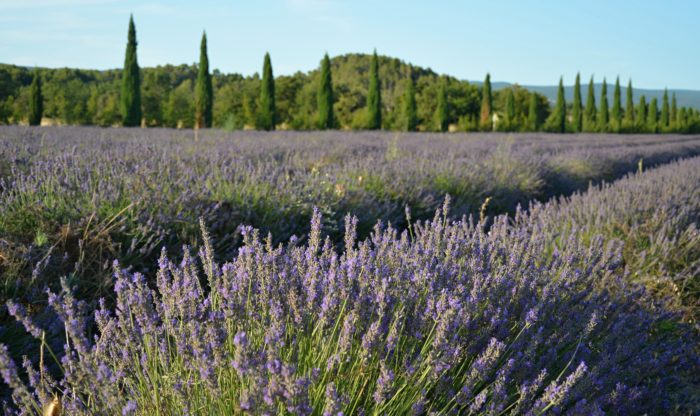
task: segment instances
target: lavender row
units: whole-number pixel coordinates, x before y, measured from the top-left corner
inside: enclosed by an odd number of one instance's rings
[[[531,203],[527,212],[521,211],[516,217],[516,225],[529,233],[541,235],[552,242],[547,251],[563,250],[571,237],[585,243],[602,235],[607,239],[618,239],[624,242],[622,254],[628,274],[627,279],[643,283],[658,297],[666,299],[668,307],[684,310],[687,320],[699,327],[700,308],[700,162],[698,158],[656,168],[652,174],[636,174],[614,182],[591,188],[587,192],[555,199],[547,203]]]
[[[516,135],[461,135],[330,132],[247,132],[231,133],[208,131],[199,143],[194,143],[190,132],[158,129],[27,128],[10,126],[0,128],[0,266],[4,276],[1,296],[33,298],[48,283],[58,288],[58,279],[46,276],[71,275],[80,280],[82,294],[109,293],[109,263],[114,257],[146,273],[165,245],[173,256],[181,244],[197,244],[197,218],[203,217],[216,242],[215,252],[229,258],[241,244],[239,224],[248,224],[274,235],[276,242],[287,241],[291,235],[304,236],[315,205],[323,214],[323,231],[342,246],[343,216],[349,212],[357,216],[359,237],[366,237],[378,219],[402,229],[407,226],[403,208],[408,204],[415,219],[428,219],[448,193],[452,196],[454,214],[477,213],[485,198],[491,197],[487,213],[493,214],[513,211],[517,205],[585,188],[590,180],[615,179],[634,169],[641,158],[649,166],[700,153],[700,138],[693,136]]]
[[[161,255],[156,272],[148,276],[114,265],[116,308],[101,307],[95,314],[85,314],[86,304],[76,299],[65,281],[61,292],[49,294],[49,303],[64,323],[48,329],[67,335],[61,362],[62,375],[55,379],[25,360],[29,383],[23,383],[5,349],[0,355],[0,373],[12,389],[15,407],[35,410],[57,393],[69,414],[115,413],[130,414],[576,414],[691,414],[699,409],[696,394],[698,378],[697,332],[677,321],[679,317],[630,279],[624,252],[626,242],[563,226],[561,234],[553,235],[556,223],[578,224],[585,207],[615,193],[623,200],[641,201],[655,197],[659,206],[687,206],[683,212],[697,211],[699,157],[645,173],[568,200],[537,207],[531,217],[521,211],[515,221],[507,216],[496,217],[489,226],[466,219],[452,223],[447,202],[430,221],[413,223],[405,232],[378,223],[368,240],[357,241],[357,218],[346,216],[343,249],[339,252],[322,233],[322,215],[315,211],[308,240],[276,245],[249,226],[242,229],[244,244],[230,262],[217,262],[205,224],[201,224],[204,244],[195,257],[186,246],[180,262]],[[44,330],[31,323],[22,307],[10,302],[9,309],[39,339]],[[626,209],[630,225],[642,224],[649,215],[643,204],[639,210]],[[670,189],[643,196],[662,184]],[[691,219],[672,224],[682,229]]]

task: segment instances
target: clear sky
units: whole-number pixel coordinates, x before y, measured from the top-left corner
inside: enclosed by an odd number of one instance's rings
[[[463,79],[481,80],[489,70],[494,81],[506,81],[529,85],[554,85],[563,74],[566,84],[572,84],[576,72],[580,70],[584,80],[594,73],[597,80],[631,77],[636,88],[655,88],[700,89],[700,30],[697,25],[700,14],[700,0],[495,0],[489,1],[449,0],[190,0],[0,0],[0,62],[31,66],[92,68],[97,69],[122,67],[129,14],[134,14],[139,44],[138,57],[141,66],[192,63],[198,59],[201,31],[208,33],[210,66],[222,71],[249,74],[260,71],[265,50],[270,52],[276,75],[316,68],[325,50],[332,56],[350,52],[378,52]]]

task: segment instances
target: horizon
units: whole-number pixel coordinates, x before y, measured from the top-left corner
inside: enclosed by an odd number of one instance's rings
[[[325,51],[334,56],[372,51],[463,80],[480,82],[488,71],[494,81],[527,86],[553,86],[562,75],[566,86],[573,85],[576,72],[581,73],[584,86],[592,73],[599,84],[605,76],[610,84],[618,75],[624,84],[631,78],[635,89],[700,90],[700,80],[689,70],[700,63],[700,58],[681,53],[692,48],[692,13],[676,11],[686,8],[700,9],[700,5],[688,5],[678,0],[660,6],[648,0],[634,5],[610,4],[601,0],[561,4],[548,0],[533,7],[510,0],[496,4],[441,2],[445,7],[412,3],[410,7],[394,8],[404,4],[394,0],[370,7],[363,0],[350,5],[338,0],[269,0],[250,5],[212,0],[195,5],[157,0],[142,3],[132,0],[6,0],[0,4],[2,28],[0,46],[0,62],[28,67],[96,69],[101,70],[120,69],[123,62],[129,13],[133,13],[139,42],[138,59],[142,67],[197,63],[201,33],[206,29],[211,69],[248,76],[260,72],[264,52],[270,52],[276,76],[316,69]],[[655,30],[620,31],[621,15],[640,27],[653,23]],[[478,42],[481,33],[490,33],[489,42]],[[552,62],[549,56],[556,46],[559,59]],[[453,51],[466,43],[469,47],[458,55]],[[443,15],[446,6],[455,10]],[[578,26],[587,27],[587,32],[578,31]],[[261,30],[260,21],[269,23]],[[203,24],[190,24],[196,18]],[[371,8],[375,14],[362,13]],[[245,20],[234,16],[252,16]]]

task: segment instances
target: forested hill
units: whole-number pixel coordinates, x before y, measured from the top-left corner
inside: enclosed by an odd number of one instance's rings
[[[119,98],[121,69],[103,71],[66,68],[55,69],[37,68],[43,80],[44,118],[56,124],[90,124],[106,126],[120,124]],[[141,69],[143,118],[148,126],[192,127],[194,123],[194,85],[197,74],[197,65],[166,65]],[[379,66],[383,111],[383,127],[387,129],[399,128],[401,113],[401,98],[407,78],[411,73],[415,81],[418,121],[420,130],[434,130],[434,114],[441,77],[431,70],[410,65],[398,59],[379,56]],[[331,63],[335,103],[334,107],[338,128],[362,128],[364,124],[370,54],[347,54],[332,58]],[[216,70],[212,74],[214,89],[214,127],[232,128],[254,127],[260,83],[259,75],[224,74]],[[305,73],[300,72],[275,78],[276,100],[279,124],[283,127],[299,129],[313,128],[315,121],[318,69]],[[35,69],[0,63],[0,123],[15,123],[24,121],[27,113],[30,86]],[[446,76],[449,107],[448,122],[461,130],[476,128],[482,93],[477,85]],[[515,95],[517,111],[524,117],[528,109],[529,93],[518,87]],[[545,96],[538,96],[538,117],[542,123],[548,114],[548,104]],[[494,110],[499,111],[504,105],[505,99],[494,93]]]
[[[30,97],[30,85],[36,70],[42,77],[43,122],[54,124],[76,124],[109,126],[122,124],[119,103],[121,83],[121,69],[103,71],[65,68],[56,69],[19,67],[0,63],[0,124],[23,123],[27,120]],[[478,130],[482,95],[481,82],[470,82],[440,75],[429,69],[414,66],[395,58],[379,56],[383,128],[401,130],[403,123],[403,96],[409,73],[414,79],[418,130],[429,131],[440,129],[435,117],[440,87],[445,80],[447,107],[447,123],[452,130]],[[189,127],[194,126],[194,87],[197,74],[197,65],[184,65],[141,68],[141,100],[144,124],[148,126]],[[331,63],[336,124],[338,128],[364,128],[366,124],[366,102],[369,80],[370,54],[346,54],[332,58]],[[213,127],[235,129],[256,127],[260,89],[260,75],[224,74],[216,70],[212,73],[214,93]],[[514,131],[527,129],[526,124],[547,128],[545,121],[553,107],[550,102],[556,100],[556,87],[531,87],[494,83],[492,110],[500,117],[507,111],[511,114],[509,125],[501,123],[499,128],[507,128]],[[319,70],[275,77],[275,86],[278,128],[311,129],[316,127],[317,93]],[[679,106],[694,105],[700,108],[700,92],[677,93]],[[642,119],[640,124],[628,130],[642,132],[647,130]],[[608,100],[612,99],[612,85],[608,79]],[[571,87],[567,87],[568,103],[571,108]],[[513,105],[506,110],[510,90]],[[535,120],[528,116],[534,107]],[[640,91],[635,91],[635,101],[640,98]]]

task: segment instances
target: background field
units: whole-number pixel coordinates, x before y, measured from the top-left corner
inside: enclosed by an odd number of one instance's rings
[[[645,167],[700,154],[700,136],[510,135],[500,134],[432,135],[365,132],[262,133],[206,131],[199,143],[193,143],[191,131],[75,128],[33,129],[3,126],[0,144],[0,224],[4,296],[18,296],[26,289],[25,280],[30,286],[39,281],[31,276],[35,264],[52,252],[45,275],[68,273],[76,278],[89,277],[80,290],[102,291],[110,279],[110,264],[114,257],[138,269],[152,266],[164,245],[169,252],[178,251],[183,243],[197,246],[199,234],[198,219],[202,217],[215,242],[216,253],[228,259],[242,242],[238,226],[245,223],[273,235],[273,242],[287,241],[290,236],[305,237],[314,206],[324,215],[323,231],[337,243],[342,243],[343,218],[347,213],[358,217],[358,237],[365,238],[378,220],[405,229],[407,207],[413,220],[430,218],[448,194],[452,197],[452,215],[477,214],[488,197],[483,214],[513,213],[517,205],[583,190],[592,182],[608,181]]]

